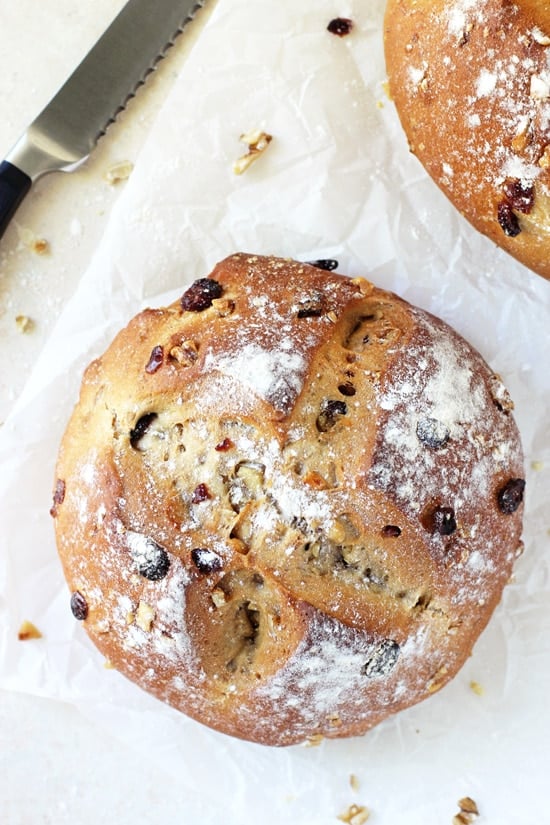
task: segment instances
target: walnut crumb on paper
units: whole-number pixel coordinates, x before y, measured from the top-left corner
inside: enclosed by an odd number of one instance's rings
[[[337,818],[348,825],[364,825],[369,818],[370,814],[369,810],[364,806],[360,806],[353,803],[344,813],[340,814]]]
[[[18,632],[18,639],[21,641],[25,641],[33,639],[38,639],[42,638],[42,634],[36,626],[31,622],[26,620],[22,623]]]
[[[460,810],[453,818],[452,825],[471,825],[479,815],[479,811],[476,803],[471,797],[463,797],[458,803]]]
[[[240,141],[246,144],[248,148],[248,152],[236,160],[233,165],[233,170],[235,174],[240,175],[244,173],[265,151],[272,140],[272,135],[260,130],[255,130],[240,135]]]
[[[123,181],[127,180],[130,176],[134,168],[134,164],[128,161],[123,161],[113,165],[104,173],[104,178],[107,183],[114,186]]]
[[[355,792],[359,792],[360,784],[358,778],[355,774],[351,774],[349,780],[350,786]]]
[[[15,323],[20,332],[24,334],[31,333],[35,326],[35,323],[29,316],[21,314],[16,316]]]
[[[481,696],[484,694],[484,690],[481,684],[476,681],[472,680],[471,682],[470,680],[470,688],[476,695]]]

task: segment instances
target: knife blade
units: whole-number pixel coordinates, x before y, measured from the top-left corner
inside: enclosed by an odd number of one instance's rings
[[[173,43],[175,39],[206,0],[129,0],[120,12],[65,83],[19,139],[0,164],[0,238],[34,182],[44,174],[56,171],[72,171],[87,159],[99,139]]]

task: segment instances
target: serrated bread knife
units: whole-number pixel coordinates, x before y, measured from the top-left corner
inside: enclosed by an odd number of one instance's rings
[[[196,0],[129,0],[109,27],[58,92],[21,137],[0,165],[0,237],[34,181],[46,173],[57,171],[71,171],[87,158],[101,136],[167,50],[179,33],[203,3]]]

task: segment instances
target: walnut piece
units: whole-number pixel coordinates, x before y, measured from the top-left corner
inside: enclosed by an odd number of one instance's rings
[[[25,315],[16,315],[15,322],[20,332],[24,333],[23,334],[31,332],[34,328],[35,324],[33,320],[29,316]]]
[[[155,614],[155,612],[153,608],[145,602],[140,600],[137,611],[136,610],[135,621],[136,625],[146,632],[150,632]]]
[[[248,149],[247,153],[236,160],[233,165],[233,170],[235,174],[240,175],[246,171],[259,157],[260,155],[264,153],[269,144],[273,140],[272,135],[260,130],[254,130],[241,135],[240,140],[247,145]]]
[[[32,639],[38,639],[42,638],[42,634],[35,625],[31,622],[26,620],[22,623],[18,632],[18,639],[21,641],[26,641]]]
[[[353,804],[346,811],[338,816],[338,819],[348,825],[364,825],[367,821],[369,819],[370,813],[366,807]]]
[[[133,163],[125,160],[114,165],[108,169],[104,176],[105,181],[111,185],[115,185],[122,181],[127,180],[132,172],[134,167]]]

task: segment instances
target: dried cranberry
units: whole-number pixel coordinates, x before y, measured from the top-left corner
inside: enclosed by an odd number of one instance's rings
[[[220,298],[223,293],[223,287],[217,281],[207,278],[202,278],[195,281],[186,291],[181,298],[180,304],[183,311],[201,312],[210,307],[214,299]]]
[[[506,199],[498,205],[498,221],[505,234],[509,237],[515,237],[521,233],[521,229],[519,221],[510,204]]]
[[[191,500],[193,504],[200,503],[205,501],[211,499],[211,495],[209,490],[206,484],[200,483],[195,489]]]
[[[393,669],[396,663],[400,653],[400,647],[395,641],[387,639],[381,642],[375,649],[362,669],[363,674],[369,678],[384,676],[388,675]]]
[[[399,537],[401,534],[401,528],[395,525],[386,525],[382,530],[382,535],[388,537]]]
[[[526,481],[519,478],[511,478],[506,484],[498,493],[498,505],[501,512],[505,514],[512,514],[518,509],[523,500]]]
[[[130,431],[129,436],[130,444],[134,449],[138,449],[140,441],[147,431],[152,423],[157,417],[157,413],[151,412],[145,414],[138,419],[134,428]]]
[[[71,596],[70,603],[70,607],[74,617],[80,621],[84,621],[88,615],[88,604],[84,596],[79,591],[75,591]]]
[[[219,452],[224,452],[228,451],[234,447],[233,442],[229,438],[225,438],[222,442],[218,443],[215,447],[215,450]]]
[[[447,442],[450,436],[449,429],[441,422],[435,418],[427,417],[417,421],[416,432],[417,436],[420,441],[427,446],[433,449],[438,449],[444,446]]]
[[[504,187],[504,193],[507,201],[512,209],[520,212],[524,214],[529,214],[533,208],[535,195],[534,185],[530,184],[526,184],[518,179],[507,180]]]
[[[439,506],[432,512],[432,526],[435,531],[444,536],[450,535],[455,532],[457,527],[454,510],[449,507],[443,507]]]
[[[220,570],[223,565],[222,560],[218,554],[211,550],[204,548],[196,548],[191,551],[191,557],[194,564],[199,571],[204,574],[212,573]]]
[[[322,402],[320,412],[316,422],[317,428],[320,432],[326,432],[336,425],[336,423],[339,418],[347,414],[347,406],[345,402],[340,400],[326,400]]]
[[[353,397],[356,393],[356,389],[351,382],[346,382],[338,386],[338,391],[343,395],[349,397]]]
[[[53,501],[52,506],[50,509],[50,515],[55,518],[58,514],[58,506],[63,503],[65,497],[66,487],[64,480],[58,478],[56,482],[55,488],[53,496]]]
[[[154,373],[162,366],[164,359],[164,348],[160,345],[156,345],[153,349],[149,358],[149,360],[145,368],[145,371],[150,374]]]
[[[158,581],[162,579],[167,575],[170,565],[170,561],[167,553],[165,549],[153,539],[143,534],[128,532],[128,543],[133,561],[139,574],[150,581]]]
[[[348,18],[339,17],[330,21],[326,29],[331,33],[341,37],[348,35],[352,31],[353,25],[353,21]]]
[[[301,301],[300,300],[299,309],[297,315],[298,318],[318,317],[322,315],[324,311],[325,299],[323,293],[316,289],[311,295]]]
[[[339,263],[337,260],[331,259],[319,259],[306,262],[310,265],[316,268],[327,271],[333,271],[338,268]]]

